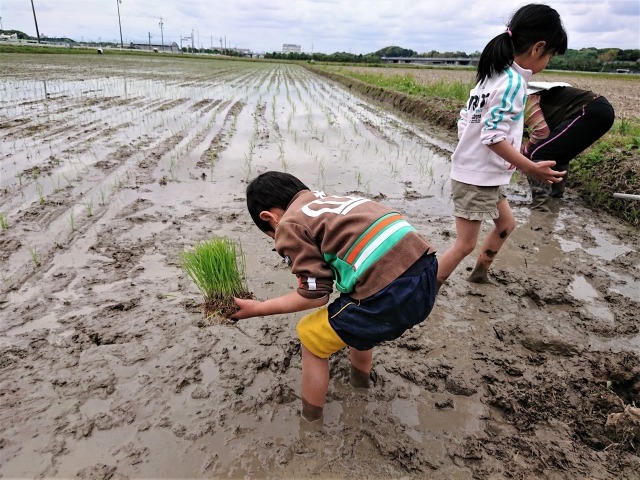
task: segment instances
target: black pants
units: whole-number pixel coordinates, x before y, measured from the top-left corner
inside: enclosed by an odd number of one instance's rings
[[[570,161],[605,134],[611,127],[614,121],[614,109],[604,97],[599,97],[590,103],[577,115],[561,123],[552,130],[550,136],[532,148],[531,160],[535,162],[546,160],[555,160],[556,164],[552,169],[558,171],[568,171]],[[528,180],[532,190],[533,199],[540,196],[562,197],[565,189],[568,173],[563,178],[562,182],[550,185],[537,182],[528,176]]]

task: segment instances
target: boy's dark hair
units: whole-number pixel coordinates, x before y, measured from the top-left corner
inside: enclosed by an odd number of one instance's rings
[[[247,206],[250,214],[254,222],[262,232],[267,232],[271,231],[269,223],[261,219],[259,215],[263,211],[267,211],[271,208],[279,208],[286,210],[295,195],[301,191],[310,189],[292,174],[270,171],[262,174],[255,178],[247,187],[246,192]]]
[[[491,76],[501,74],[512,64],[515,57],[525,52],[533,45],[540,41],[546,41],[544,53],[552,52],[562,55],[567,51],[567,35],[557,11],[547,5],[537,4],[529,4],[517,10],[509,22],[506,31],[492,39],[485,47],[480,58],[476,78],[477,85]]]

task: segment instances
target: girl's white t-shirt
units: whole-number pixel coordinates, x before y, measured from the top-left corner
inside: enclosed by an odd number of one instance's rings
[[[524,123],[524,108],[526,101],[527,85],[532,75],[531,70],[524,69],[514,63],[499,75],[485,80],[472,89],[466,107],[461,110],[458,126],[459,143],[452,156],[451,178],[457,181],[478,186],[496,186],[508,184],[515,167],[486,147],[507,140],[518,152],[521,146]]]

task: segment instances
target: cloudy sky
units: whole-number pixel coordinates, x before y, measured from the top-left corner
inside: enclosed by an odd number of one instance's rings
[[[220,45],[220,37],[226,35],[229,46],[247,47],[257,51],[280,51],[283,43],[301,44],[304,51],[368,53],[390,45],[396,45],[422,52],[433,50],[471,52],[482,49],[491,38],[504,30],[504,26],[511,13],[526,2],[512,0],[208,0],[122,0],[120,8],[124,41],[148,42],[148,31],[153,35],[152,42],[160,43],[159,17],[164,17],[164,42],[173,41],[179,44],[181,36],[189,36],[194,28],[196,41],[205,47]],[[640,0],[553,0],[545,2],[559,11],[569,35],[569,48],[597,47],[640,48]],[[119,40],[117,0],[34,0],[40,32],[50,36],[66,36],[79,40]],[[35,36],[35,28],[29,0],[0,0],[0,15],[3,28],[21,30]]]

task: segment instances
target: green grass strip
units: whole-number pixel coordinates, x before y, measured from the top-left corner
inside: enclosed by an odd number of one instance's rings
[[[410,95],[423,96],[433,96],[454,99],[464,102],[468,100],[470,90],[474,87],[474,82],[449,81],[444,79],[429,83],[418,82],[412,73],[387,75],[376,73],[365,73],[352,71],[338,68],[336,72],[359,80],[369,84],[402,92]]]

